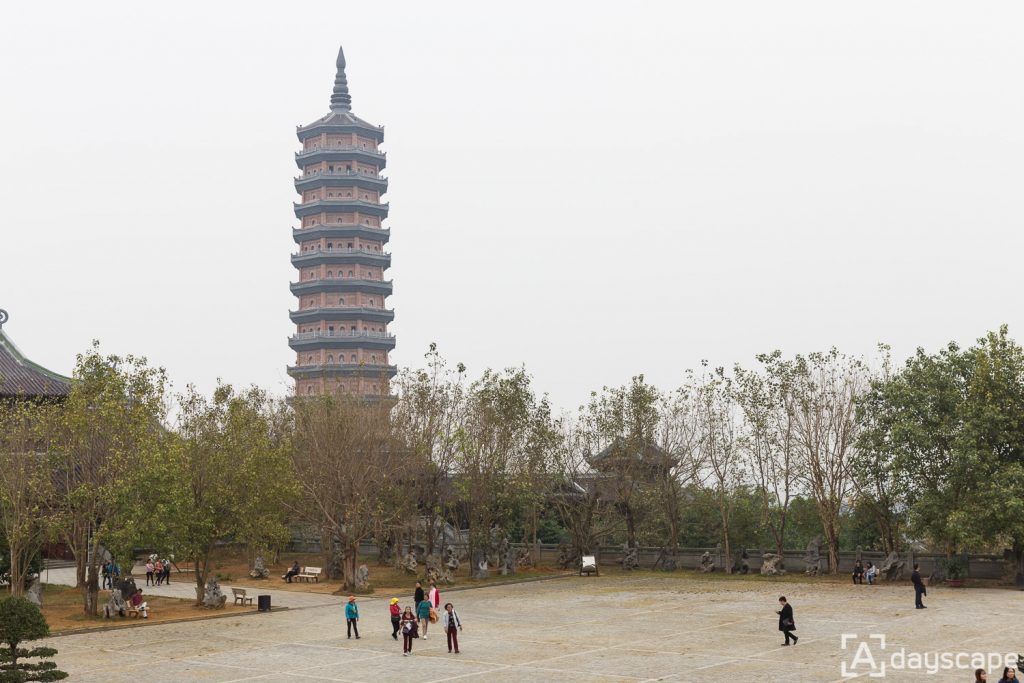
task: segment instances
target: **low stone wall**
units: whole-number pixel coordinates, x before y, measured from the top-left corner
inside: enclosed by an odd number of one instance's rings
[[[970,577],[980,579],[1002,579],[1008,568],[1004,558],[999,555],[974,554],[966,556]],[[715,562],[716,571],[723,571],[726,560],[723,551],[716,547],[699,547],[695,548],[680,548],[677,558],[682,569],[698,569],[704,552],[708,552]],[[885,563],[886,553],[874,551],[841,551],[839,557],[838,573],[851,573],[858,556],[863,563],[872,562],[878,567]],[[909,551],[900,554],[906,565],[904,576],[909,578],[913,562],[919,562],[923,576],[931,575],[946,556],[940,553],[914,553]],[[599,547],[596,551],[598,563],[603,566],[621,565],[624,550],[621,545]],[[804,558],[807,552],[793,549],[784,551],[785,565],[789,572],[803,572],[805,568]],[[307,533],[304,537],[294,538],[289,549],[302,552],[320,552],[320,540]],[[640,547],[638,554],[640,568],[653,568],[663,549],[655,547]],[[560,546],[555,544],[540,544],[540,563],[544,565],[556,565],[561,555]],[[751,572],[759,573],[762,562],[762,549],[748,549],[747,554]],[[822,572],[829,573],[828,551],[822,547],[821,560]],[[372,542],[361,545],[361,552],[370,555],[376,554],[377,548]],[[469,549],[463,544],[451,544],[465,557]],[[735,548],[729,563],[734,562],[741,548]],[[517,547],[532,550],[533,545],[513,544]]]

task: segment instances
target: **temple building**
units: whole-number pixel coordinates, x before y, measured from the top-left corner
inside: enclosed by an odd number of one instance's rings
[[[298,308],[289,314],[297,329],[288,342],[296,354],[296,364],[287,369],[296,382],[296,396],[316,395],[327,392],[345,392],[363,396],[387,396],[396,368],[388,362],[396,341],[387,329],[395,313],[386,307],[386,299],[392,292],[392,282],[383,278],[392,258],[385,250],[390,230],[383,226],[389,206],[381,201],[389,183],[381,174],[387,157],[379,148],[383,140],[383,128],[364,121],[352,113],[343,50],[339,49],[335,82],[330,101],[330,113],[308,125],[298,127],[297,136],[303,148],[294,157],[301,172],[294,184],[302,200],[293,207],[299,223],[292,235],[299,248],[291,257],[299,276],[290,289],[298,300]]]
[[[49,370],[29,360],[15,345],[3,330],[3,325],[8,319],[8,313],[0,308],[0,401],[21,400],[49,400],[62,401],[69,393],[71,379]]]

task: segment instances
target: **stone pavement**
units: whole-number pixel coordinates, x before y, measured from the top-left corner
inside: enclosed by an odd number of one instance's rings
[[[266,580],[243,580],[238,582],[221,584],[222,591],[228,596],[228,603],[232,601],[230,587],[247,588],[247,595],[270,594],[272,606],[294,608],[341,604],[343,597],[327,594],[299,592],[273,589],[274,584],[282,581],[278,578],[272,577]],[[153,595],[191,600],[195,600],[196,594],[193,574],[189,572],[171,574],[172,583],[159,586],[145,586],[145,569],[137,567],[133,572],[137,586],[143,589],[144,595]],[[46,583],[71,586],[75,586],[75,567],[63,567],[44,570],[42,580]]]
[[[390,677],[422,683],[458,680],[467,683],[537,681],[776,681],[790,683],[843,680],[840,667],[854,648],[841,649],[841,634],[886,634],[886,650],[875,650],[879,661],[898,648],[921,653],[1014,653],[1022,645],[1017,616],[1022,594],[1013,590],[932,588],[927,610],[914,610],[912,589],[906,584],[894,586],[857,586],[829,583],[775,583],[764,580],[701,580],[690,575],[657,575],[646,573],[628,577],[578,577],[447,593],[465,622],[461,655],[449,655],[439,628],[415,643],[413,657],[401,657],[401,644],[391,639],[386,599],[360,599],[362,640],[346,640],[341,604],[175,624],[169,624],[51,638],[48,643],[60,651],[55,661],[77,682],[250,681],[379,681]],[[794,606],[800,644],[782,648],[775,612],[779,593],[785,593]],[[973,668],[938,672],[930,681],[973,681]],[[888,669],[884,681],[923,681],[924,673]],[[989,667],[990,681],[999,678],[994,668]],[[852,673],[869,673],[864,665]]]

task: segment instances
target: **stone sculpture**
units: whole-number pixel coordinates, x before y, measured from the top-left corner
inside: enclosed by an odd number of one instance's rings
[[[217,577],[209,577],[206,583],[203,605],[208,608],[223,608],[226,602],[226,596],[222,591]]]
[[[762,555],[762,566],[760,572],[762,576],[773,576],[785,574],[783,556],[777,553],[765,552]]]
[[[700,562],[700,570],[705,573],[713,572],[715,569],[715,564],[713,559],[709,551],[705,551],[702,556]]]
[[[564,570],[569,569],[575,564],[572,558],[571,552],[568,546],[564,543],[560,543],[558,547],[559,551],[559,555],[557,563],[559,568]]]
[[[119,589],[113,589],[107,604],[104,607],[104,618],[111,618],[116,615],[124,617],[127,613],[127,604]]]
[[[811,576],[817,576],[821,570],[821,560],[820,551],[821,537],[816,535],[808,544],[804,560],[805,566],[805,574]]]
[[[265,567],[264,558],[260,555],[255,557],[253,568],[250,570],[249,574],[251,578],[260,579],[265,579],[269,577],[269,570]]]
[[[632,570],[639,567],[638,548],[629,546],[628,544],[624,544],[623,549],[622,570]]]

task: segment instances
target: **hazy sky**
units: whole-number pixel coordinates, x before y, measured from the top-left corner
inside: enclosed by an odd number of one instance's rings
[[[667,389],[704,358],[726,365],[777,347],[789,353],[837,347],[868,354],[883,340],[900,356],[953,339],[967,342],[1006,321],[1021,336],[1020,267],[1024,210],[1023,4],[922,2],[406,3],[307,0],[301,3],[7,3],[0,14],[0,306],[12,314],[5,330],[33,360],[65,374],[94,337],[110,352],[137,353],[167,367],[178,388],[191,381],[209,389],[217,378],[287,391],[292,279],[295,126],[327,114],[338,44],[344,44],[355,114],[386,127],[393,252],[395,363],[417,365],[431,340],[475,375],[485,368],[524,364],[559,406],[573,407],[593,389],[642,373]]]

